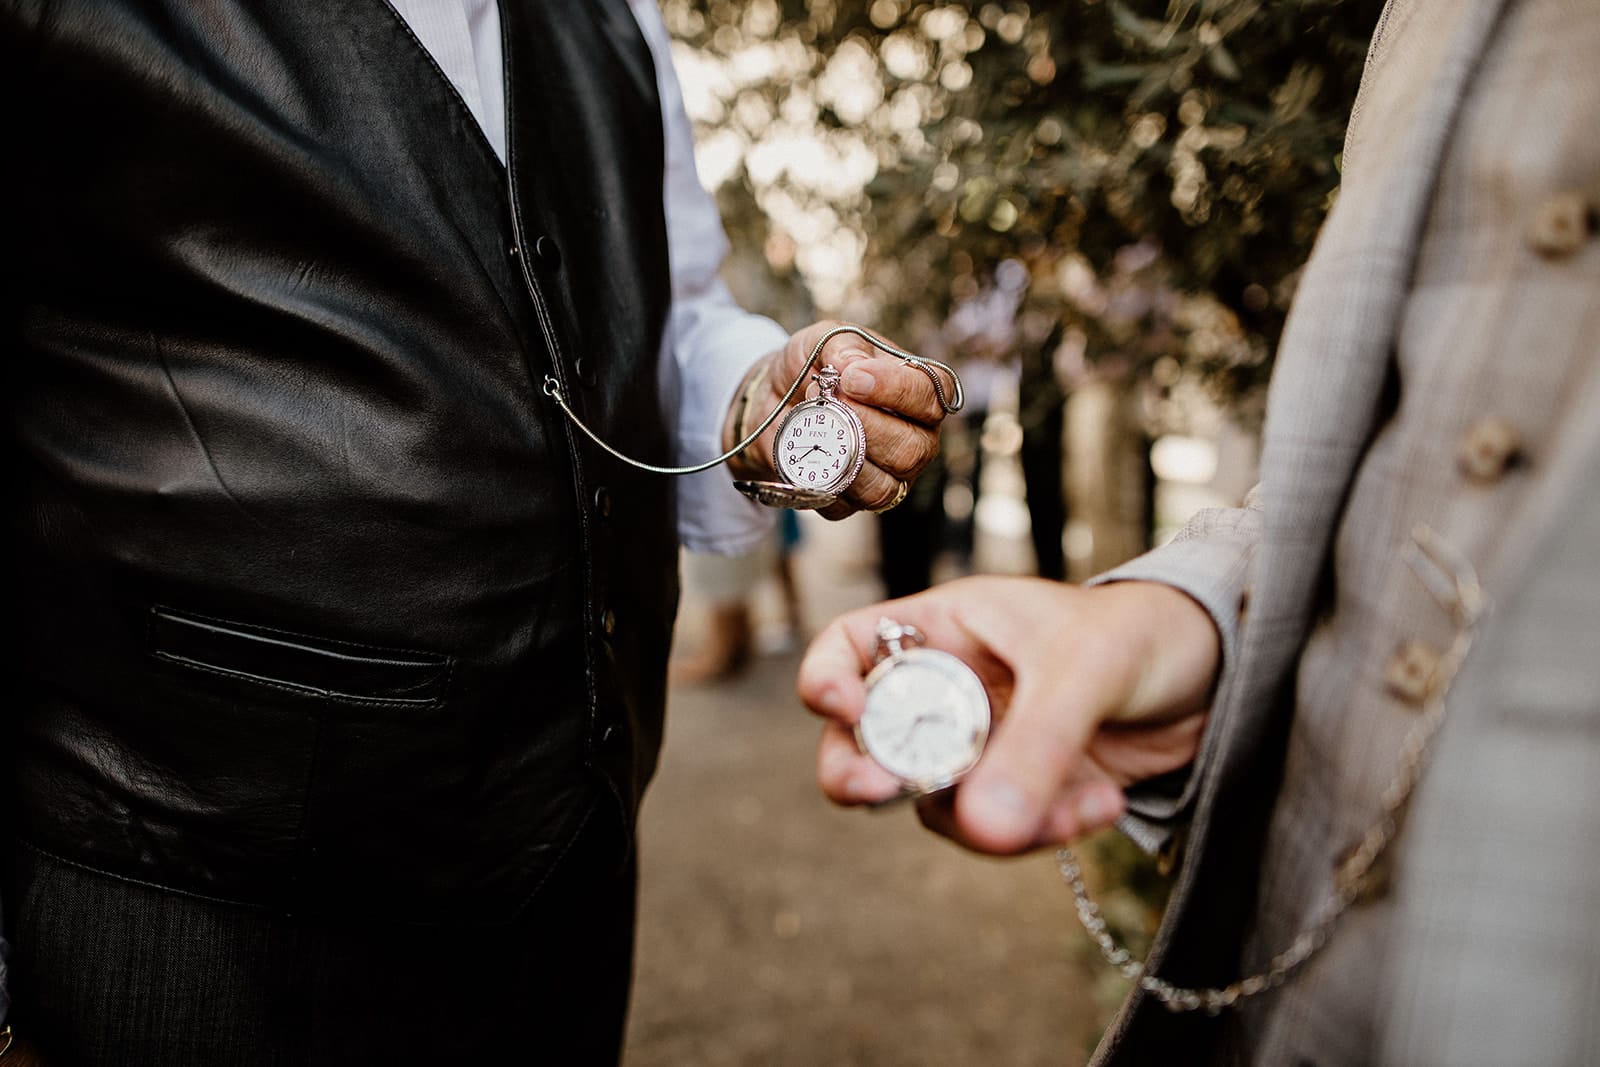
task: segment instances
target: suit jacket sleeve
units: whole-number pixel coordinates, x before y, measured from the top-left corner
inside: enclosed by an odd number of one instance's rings
[[[1237,664],[1239,630],[1248,596],[1251,565],[1262,532],[1258,486],[1238,509],[1203,509],[1170,542],[1089,581],[1090,586],[1119,581],[1153,581],[1176,588],[1198,602],[1210,615],[1220,636],[1221,654],[1218,685]],[[1203,734],[1195,762],[1185,770],[1137,784],[1128,790],[1128,810],[1118,827],[1139,846],[1150,852],[1160,850],[1189,816],[1199,775],[1194,770],[1212,756],[1219,730],[1214,716]]]

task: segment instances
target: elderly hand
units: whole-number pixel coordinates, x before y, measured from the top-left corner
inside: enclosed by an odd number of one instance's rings
[[[938,452],[938,429],[946,413],[927,373],[877,349],[856,334],[842,334],[830,340],[807,374],[806,387],[796,393],[791,406],[807,399],[807,389],[814,395],[809,376],[829,364],[842,372],[839,395],[861,419],[867,440],[867,455],[862,469],[838,501],[819,511],[827,519],[841,519],[859,510],[881,510],[903,498],[903,485],[914,479]],[[741,429],[752,429],[779,404],[821,337],[841,323],[824,320],[794,334],[786,346],[754,369],[748,383],[763,375],[745,404],[743,386],[736,394],[723,435],[725,449],[737,443]],[[771,461],[776,422],[729,464],[736,477],[763,480],[778,478]],[[938,370],[948,398],[954,391],[948,376]]]
[[[865,702],[864,676],[873,666],[878,618],[885,616],[923,631],[928,645],[956,655],[976,672],[988,691],[996,720],[985,753],[967,777],[955,787],[919,801],[918,813],[928,827],[977,852],[1004,855],[1062,843],[1111,825],[1126,807],[1121,787],[1185,765],[1194,757],[1219,662],[1219,638],[1210,617],[1195,601],[1168,586],[1126,581],[1088,589],[1037,579],[981,577],[949,583],[915,596],[852,612],[834,621],[813,641],[799,669],[798,692],[808,707],[825,719],[819,748],[818,781],[826,796],[842,805],[882,802],[898,793],[898,782],[859,751],[853,732]]]

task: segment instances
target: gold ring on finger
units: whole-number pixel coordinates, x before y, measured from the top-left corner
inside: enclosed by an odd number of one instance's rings
[[[873,514],[881,514],[891,510],[901,504],[908,495],[910,486],[906,480],[899,480],[897,488],[892,498],[882,505],[867,509]]]

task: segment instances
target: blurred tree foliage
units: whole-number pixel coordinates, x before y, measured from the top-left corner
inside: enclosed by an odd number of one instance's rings
[[[918,345],[959,305],[989,290],[997,264],[1012,258],[1028,266],[1030,284],[1017,314],[1064,325],[1088,368],[1167,388],[1186,376],[1203,382],[1227,403],[1248,409],[1256,403],[1298,274],[1337,186],[1338,152],[1381,0],[1076,0],[955,3],[920,0],[662,0],[669,27],[679,40],[691,113],[702,125],[709,180],[744,182],[784,238],[776,254],[796,257],[825,310],[869,320]]]

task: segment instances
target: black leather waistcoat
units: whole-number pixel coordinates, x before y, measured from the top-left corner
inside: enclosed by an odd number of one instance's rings
[[[658,750],[665,661],[678,590],[670,484],[623,467],[574,434],[542,387],[553,374],[588,423],[631,455],[669,457],[655,370],[669,294],[662,200],[661,122],[649,52],[623,0],[502,0],[510,145],[509,174],[433,60],[384,0],[56,0],[39,19],[0,3],[10,101],[7,259],[18,269],[4,323],[14,474],[10,499],[19,627],[5,783],[19,836],[32,846],[103,871],[213,898],[324,912],[497,919],[522,906],[594,801],[634,809]]]

